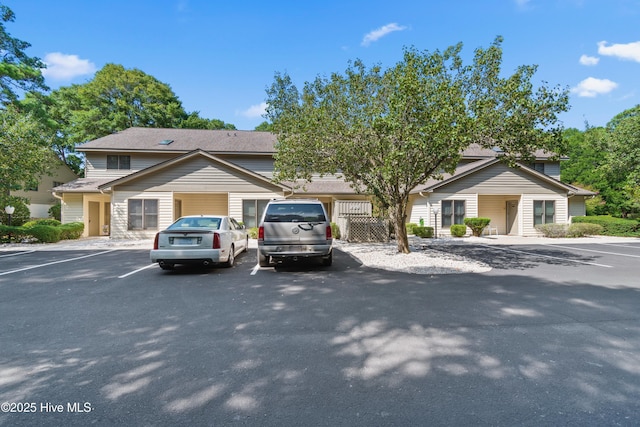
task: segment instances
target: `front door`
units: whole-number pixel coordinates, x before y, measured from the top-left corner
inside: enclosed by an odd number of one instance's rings
[[[517,235],[519,233],[518,224],[518,200],[507,200],[506,203],[506,215],[507,217],[506,230],[509,235],[513,234]]]
[[[98,236],[101,234],[100,229],[100,202],[88,201],[89,213],[89,223],[88,232],[89,230],[88,236]]]

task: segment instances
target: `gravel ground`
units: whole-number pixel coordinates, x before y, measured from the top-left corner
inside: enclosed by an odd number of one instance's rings
[[[397,253],[397,242],[383,243],[372,243],[360,244],[337,241],[335,247],[350,254],[366,266],[388,270],[417,274],[441,274],[476,273],[490,271],[491,267],[483,263],[452,254],[445,254],[430,248],[435,245],[459,244],[451,239],[430,239],[427,245],[423,239],[410,237],[409,242],[411,253],[407,254]]]

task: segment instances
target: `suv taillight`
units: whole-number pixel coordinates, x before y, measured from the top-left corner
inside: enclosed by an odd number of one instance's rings
[[[220,240],[220,236],[218,233],[214,233],[213,240],[213,249],[220,249],[221,245]]]
[[[264,241],[264,226],[260,226],[258,229],[258,240],[263,241]]]
[[[156,233],[154,240],[153,249],[156,250],[158,249],[159,235],[161,233]]]
[[[326,239],[328,240],[332,239],[332,231],[331,226],[327,226],[326,229]]]

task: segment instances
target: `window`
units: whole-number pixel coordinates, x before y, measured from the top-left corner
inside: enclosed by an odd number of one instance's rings
[[[555,201],[534,201],[534,226],[540,224],[555,223]]]
[[[128,230],[138,230],[157,229],[158,219],[158,201],[150,199],[128,199]]]
[[[107,155],[107,169],[119,169],[130,170],[130,156],[126,155]]]
[[[530,164],[530,167],[536,171],[541,173],[545,173],[545,164],[543,163],[534,163]]]
[[[442,208],[442,227],[448,227],[454,224],[464,224],[465,212],[465,200],[444,200],[441,202]]]
[[[243,200],[243,223],[246,228],[252,228],[258,226],[258,222],[261,218],[267,204],[268,204],[269,200]]]

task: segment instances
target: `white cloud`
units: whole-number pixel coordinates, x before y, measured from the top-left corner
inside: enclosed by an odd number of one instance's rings
[[[49,77],[56,80],[70,80],[79,76],[93,74],[96,70],[95,64],[85,59],[81,59],[76,55],[69,55],[58,52],[51,53],[48,53],[44,58],[47,68],[41,71],[45,77]]]
[[[606,41],[602,41],[598,43],[598,54],[608,56],[613,56],[625,60],[632,60],[640,63],[640,41],[623,44],[612,44],[608,46]]]
[[[266,111],[267,103],[266,102],[262,102],[262,103],[255,105],[250,106],[249,108],[239,113],[241,115],[248,118],[258,118],[262,117],[265,113]]]
[[[405,26],[401,26],[396,23],[390,23],[372,31],[366,34],[363,39],[361,43],[362,46],[368,46],[372,43],[389,34],[396,31],[403,31],[409,28]]]
[[[606,79],[599,79],[590,77],[580,82],[576,87],[571,89],[572,92],[577,94],[581,97],[596,97],[597,95],[601,95],[606,94],[612,91],[619,86],[618,84],[610,80]]]
[[[580,64],[587,66],[594,66],[598,64],[600,59],[599,58],[586,55],[583,54],[580,58],[579,60]]]

